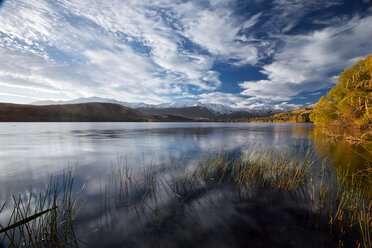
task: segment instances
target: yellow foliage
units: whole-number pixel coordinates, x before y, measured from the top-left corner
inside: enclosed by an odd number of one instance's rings
[[[311,121],[318,125],[342,124],[343,125],[355,125],[361,127],[365,127],[372,124],[372,114],[371,110],[372,92],[372,56],[368,56],[363,60],[361,60],[351,67],[346,69],[343,73],[341,73],[336,86],[329,92],[327,96],[321,98],[314,108],[314,112],[310,116]]]

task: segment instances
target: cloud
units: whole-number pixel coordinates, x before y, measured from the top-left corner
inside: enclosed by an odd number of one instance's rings
[[[285,111],[293,109],[302,107],[302,104],[291,104],[287,102],[281,102],[277,104],[271,105],[273,104],[258,102],[256,98],[248,98],[239,96],[235,94],[219,92],[209,93],[201,94],[199,101],[203,103],[221,104],[229,106],[235,108],[245,108],[253,110],[259,110],[274,109],[279,111]]]
[[[243,30],[249,29],[257,23],[261,13],[255,14],[249,19],[242,22],[239,18],[235,18],[232,10],[221,4],[218,0],[216,4],[211,6],[207,9],[200,8],[200,6],[195,6],[195,2],[187,2],[181,5],[177,14],[182,24],[183,29],[181,33],[193,42],[204,48],[210,53],[223,61],[231,61],[234,65],[255,64],[258,59],[258,54],[257,49],[254,44],[250,43],[248,38],[239,32]]]
[[[0,92],[0,95],[5,96],[15,97],[26,98],[36,100],[46,100],[48,99],[32,96],[26,96],[22,94],[22,95],[19,94],[5,93]]]
[[[319,16],[310,20],[309,15],[315,11],[342,4],[343,1],[335,0],[325,2],[320,0],[312,1],[297,0],[293,1],[276,0],[269,3],[259,0],[243,3],[249,7],[242,10],[240,1],[232,0],[183,1],[151,0],[128,1],[114,0],[104,2],[84,0],[20,0],[5,2],[1,10],[0,23],[0,85],[6,94],[19,94],[28,90],[31,96],[59,100],[81,97],[98,96],[133,102],[161,103],[183,98],[230,104],[237,107],[255,104],[274,105],[288,102],[331,87],[335,76],[344,68],[371,52],[370,39],[372,32],[369,26],[372,17],[348,16],[331,17]],[[260,81],[228,82],[240,86],[241,91],[232,93],[221,92],[227,82],[222,81],[223,76],[216,65],[222,65],[240,68],[249,65],[260,66],[262,74],[267,77]],[[310,25],[300,26],[304,20]]]
[[[204,52],[194,51],[185,48],[186,36],[175,27],[176,23],[172,18],[173,12],[164,9],[164,4],[160,2],[152,4],[146,1],[132,2],[112,1],[104,4],[87,1],[34,1],[6,2],[0,18],[0,48],[7,52],[2,54],[8,68],[3,68],[3,73],[7,73],[2,82],[10,87],[28,87],[42,91],[60,91],[59,95],[66,98],[71,97],[96,95],[119,98],[119,100],[157,102],[169,101],[171,96],[186,93],[191,86],[195,91],[206,90],[210,91],[220,87],[219,73],[212,69],[216,57]],[[35,62],[43,69],[30,71],[30,69]],[[5,58],[10,52],[16,56],[18,60]]]
[[[74,97],[79,94],[73,94],[72,89],[80,88],[80,92],[93,93],[92,88],[99,88],[101,84],[93,80],[86,82],[86,77],[82,72],[85,68],[70,64],[57,64],[54,62],[36,54],[28,54],[26,55],[19,51],[10,51],[0,47],[0,52],[2,55],[0,58],[0,85],[6,87],[10,90],[14,89],[31,91],[33,93],[38,96],[41,94],[48,94],[55,97]]]
[[[369,53],[372,53],[372,48],[368,37],[372,37],[372,30],[368,28],[372,20],[371,16],[363,18],[357,16],[352,19],[343,23],[342,25],[332,26],[302,35],[277,35],[284,43],[283,49],[275,54],[273,63],[263,66],[261,73],[267,75],[267,80],[251,81],[246,81],[239,84],[242,89],[241,95],[248,96],[264,102],[289,101],[297,98],[306,93],[315,93],[320,90],[328,89],[333,86],[335,77],[346,67],[350,66],[358,60]]]
[[[308,18],[314,19],[313,15],[308,16],[310,13],[323,10],[333,6],[340,5],[344,2],[340,0],[331,0],[327,1],[319,0],[306,1],[302,0],[294,0],[290,1],[284,0],[273,0],[273,7],[265,14],[270,18],[262,25],[263,29],[268,31],[272,34],[277,34],[288,33],[292,31],[297,25],[307,17]]]
[[[303,104],[293,104],[286,102],[281,102],[280,104],[276,104],[274,105],[274,109],[280,111],[286,111],[296,109],[303,107]]]
[[[237,108],[241,108],[249,106],[252,102],[250,99],[244,98],[234,94],[229,93],[217,92],[213,92],[211,93],[204,93],[200,95],[199,96],[199,101],[203,103],[220,104],[222,104]]]

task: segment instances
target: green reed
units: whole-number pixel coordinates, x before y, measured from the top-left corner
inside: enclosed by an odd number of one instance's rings
[[[8,221],[6,225],[0,225],[0,233],[1,243],[8,247],[29,247],[33,248],[40,247],[78,247],[77,239],[74,234],[73,227],[73,223],[76,218],[80,208],[78,197],[79,193],[73,194],[72,189],[74,182],[74,171],[71,169],[63,172],[63,175],[58,177],[52,176],[44,191],[35,194],[31,189],[26,195],[13,196],[12,203],[5,203],[1,209],[0,214],[5,215],[5,210],[8,210]]]

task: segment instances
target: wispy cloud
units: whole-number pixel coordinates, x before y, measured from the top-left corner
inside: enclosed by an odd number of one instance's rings
[[[28,96],[23,94],[19,94],[5,93],[0,92],[0,94],[1,96],[16,97],[29,99],[38,100],[46,100],[48,99],[32,96]]]
[[[197,90],[213,90],[221,85],[217,72],[212,70],[215,58],[205,53],[196,52],[185,49],[184,44],[186,38],[173,26],[173,21],[169,19],[172,13],[164,12],[161,2],[158,8],[145,2],[133,2],[111,1],[105,4],[86,1],[64,1],[48,2],[35,0],[15,3],[7,2],[0,18],[0,46],[9,53],[9,50],[23,61],[25,67],[21,68],[14,58],[7,61],[7,67],[2,70],[7,72],[7,79],[28,81],[29,85],[42,84],[44,88],[54,89],[69,88],[72,95],[81,96],[87,96],[98,92],[102,95],[133,101],[160,101],[170,100],[170,96],[188,90],[188,86],[192,86]],[[53,78],[48,77],[46,70],[30,70],[26,68],[32,64],[30,56],[36,60],[39,65],[48,69]]]
[[[200,6],[196,6],[194,2],[188,2],[181,5],[178,9],[177,15],[183,27],[182,34],[198,45],[206,49],[210,54],[215,55],[217,59],[237,65],[250,64],[256,64],[258,57],[257,49],[253,44],[249,42],[249,37],[240,33],[240,31],[249,29],[257,23],[261,13],[256,14],[244,21],[238,18],[234,18],[234,12],[226,6],[223,1],[214,1],[205,9]]]

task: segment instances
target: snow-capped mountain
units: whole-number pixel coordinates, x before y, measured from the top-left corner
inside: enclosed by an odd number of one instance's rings
[[[213,112],[217,114],[229,114],[237,110],[228,106],[220,104],[205,104],[197,101],[191,100],[184,100],[186,101],[182,101],[167,103],[165,103],[157,105],[153,105],[149,106],[151,108],[155,108],[159,109],[164,108],[176,108],[195,107],[201,107],[206,108]]]
[[[213,113],[217,115],[227,115],[238,112],[245,112],[257,116],[265,116],[294,109],[295,107],[288,105],[280,105],[271,106],[264,104],[259,104],[253,105],[249,108],[233,108],[225,105],[219,104],[208,104],[193,100],[178,101],[176,102],[157,104],[147,104],[142,102],[136,103],[125,102],[112,99],[96,97],[91,97],[87,98],[80,98],[72,100],[64,101],[41,101],[30,103],[36,105],[50,105],[73,104],[94,102],[107,103],[118,104],[127,107],[135,109],[177,109],[193,107],[199,107],[207,109]]]

